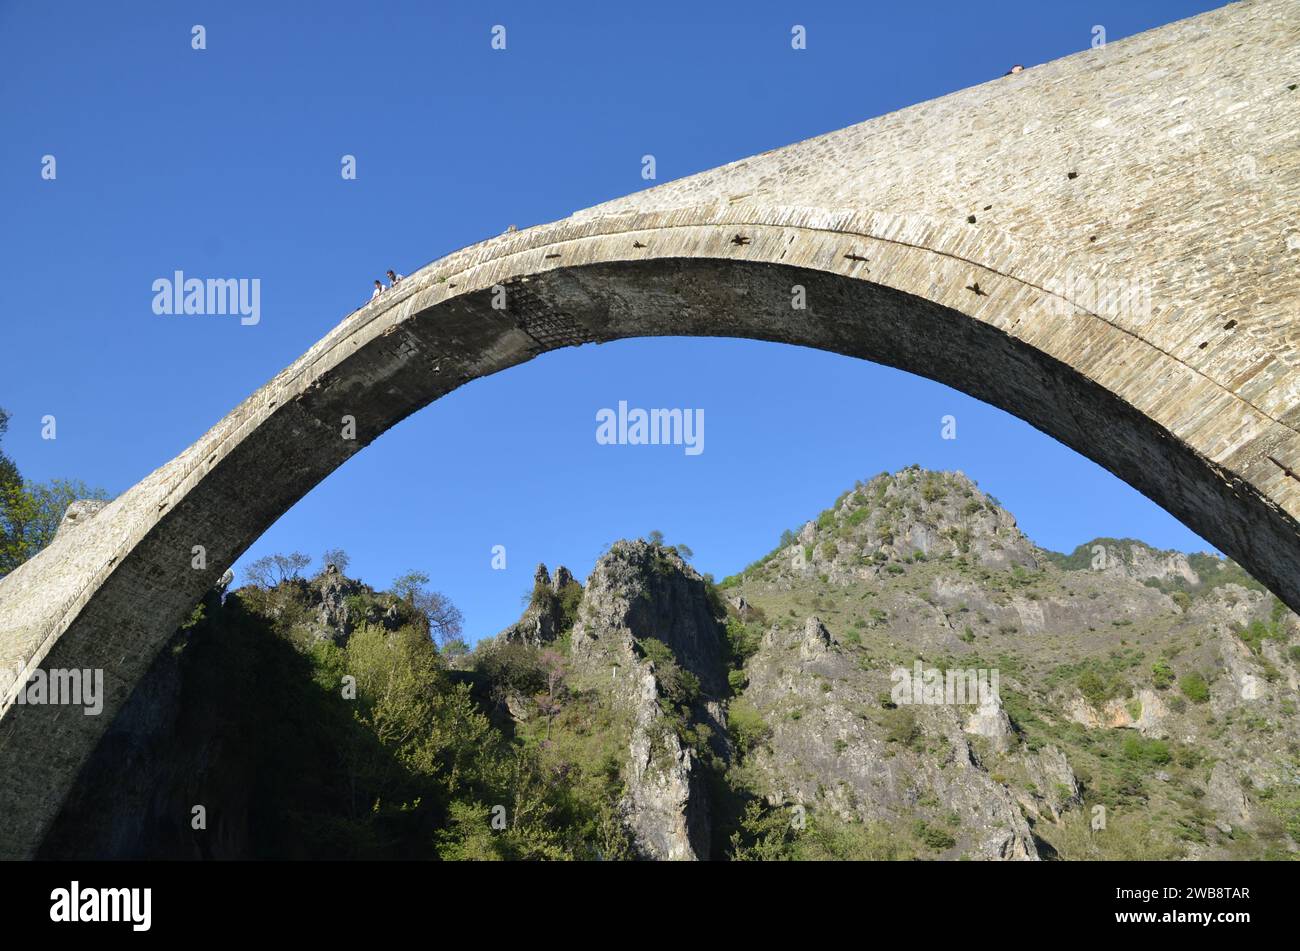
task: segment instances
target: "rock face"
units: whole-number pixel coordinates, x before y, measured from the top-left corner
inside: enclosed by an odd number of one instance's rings
[[[340,646],[344,644],[361,618],[353,617],[347,599],[359,595],[363,589],[362,585],[342,575],[332,563],[311,586],[313,599],[317,599],[315,615],[316,629],[313,636],[319,640],[329,640]]]
[[[519,642],[536,647],[551,643],[559,634],[564,624],[562,597],[568,587],[577,583],[567,568],[559,566],[553,581],[544,563],[539,564],[535,572],[533,597],[522,618],[499,635],[503,640]]]
[[[698,678],[701,693],[687,713],[690,720],[711,724],[714,737],[724,737],[722,699],[725,682],[721,654],[720,606],[712,602],[703,579],[674,551],[642,541],[616,542],[597,564],[589,580],[573,632],[571,646],[573,663],[592,683],[603,684],[613,702],[631,721],[626,793],[621,810],[643,857],[659,859],[707,859],[710,854],[710,809],[700,757],[681,738],[665,705],[662,662],[652,659],[647,639],[666,646],[675,663]]]
[[[1034,753],[1026,753],[1024,757],[1025,772],[1033,788],[1028,795],[1019,799],[1026,812],[1037,818],[1044,814],[1053,821],[1060,821],[1066,809],[1076,806],[1082,801],[1078,780],[1065,755],[1059,748],[1049,745]]]
[[[840,818],[900,826],[922,820],[941,858],[1050,855],[1068,826],[1089,824],[1094,806],[1118,802],[1151,839],[1135,855],[1114,844],[1138,830],[1093,835],[1094,847],[1112,834],[1112,856],[1141,857],[1159,839],[1164,857],[1281,857],[1300,851],[1300,839],[1260,820],[1261,808],[1284,821],[1295,809],[1293,749],[1300,743],[1300,653],[1298,620],[1226,559],[1161,551],[1131,539],[1096,539],[1065,555],[1041,550],[1020,532],[1011,516],[961,473],[934,473],[911,467],[861,483],[723,587],[732,620],[751,628],[759,649],[745,664],[742,700],[756,709],[769,736],[747,757],[769,802],[831,812]],[[1000,670],[1001,691],[982,702],[892,706],[890,672],[918,665],[950,671]],[[1268,845],[1230,832],[1243,826],[1274,835]]]
[[[723,859],[782,826],[760,854],[802,857],[835,842],[855,857],[1014,860],[1048,858],[1285,858],[1300,853],[1294,751],[1300,744],[1300,650],[1298,621],[1223,559],[1191,555],[1195,584],[1179,567],[1143,577],[1092,561],[1088,544],[1068,556],[1037,549],[992,499],[962,475],[909,469],[860,484],[743,573],[714,588],[670,548],[643,541],[617,542],[597,561],[584,591],[565,569],[539,567],[525,616],[488,644],[519,664],[460,668],[456,680],[483,704],[502,702],[501,731],[531,751],[563,752],[593,737],[594,755],[547,766],[559,784],[591,767],[602,783],[601,821],[616,832],[612,853],[661,860]],[[341,644],[363,620],[393,629],[411,622],[411,606],[327,569],[313,580],[293,579],[273,591],[211,592],[204,609],[221,609],[233,626],[177,635],[116,719],[71,797],[43,856],[245,857],[250,830],[259,827],[256,769],[237,755],[240,736],[262,724],[293,719],[250,689],[227,719],[217,703],[185,703],[184,679],[205,676],[218,645],[232,646],[232,659],[295,648],[236,623],[254,601],[261,618],[279,617],[296,648],[325,637]],[[224,825],[200,847],[183,823],[195,777],[205,777]],[[563,684],[526,677],[528,658],[560,658]],[[786,839],[784,811],[811,819],[816,835]],[[964,691],[895,688],[922,683],[933,671],[937,685],[966,684]]]
[[[765,745],[750,756],[771,805],[798,804],[812,811],[826,809],[845,822],[911,823],[919,819],[950,827],[952,842],[939,850],[943,858],[1038,859],[1032,833],[1011,795],[981,765],[963,730],[970,725],[965,714],[993,735],[1011,726],[996,703],[991,709],[918,704],[884,709],[879,697],[889,695],[889,670],[862,667],[854,652],[843,648],[820,620],[814,617],[790,628],[774,625],[744,669],[750,682],[742,697],[756,708],[771,731]]]
[[[1096,544],[1092,546],[1093,553],[1100,557],[1099,549],[1104,552],[1104,564],[1100,570],[1109,571],[1136,580],[1154,579],[1164,581],[1179,579],[1194,587],[1202,580],[1190,565],[1187,557],[1183,552],[1157,550],[1139,542],[1132,542],[1123,546]]]
[[[1168,734],[1161,722],[1169,711],[1159,692],[1145,688],[1137,691],[1134,697],[1127,699],[1110,699],[1097,708],[1081,696],[1074,696],[1067,701],[1066,716],[1074,722],[1090,728],[1133,728],[1146,737],[1161,738]]]
[[[696,860],[709,858],[710,812],[707,790],[695,759],[666,721],[659,703],[658,683],[651,668],[634,668],[627,673],[637,695],[633,704],[635,719],[630,741],[627,777],[627,792],[621,805],[623,814],[639,851],[644,858],[667,860]]]
[[[1227,763],[1219,762],[1212,769],[1208,784],[1206,798],[1210,806],[1214,808],[1220,820],[1231,826],[1248,827],[1252,825],[1251,808],[1233,769]]]
[[[990,738],[999,749],[1009,749],[1014,739],[1014,732],[1010,719],[1002,708],[1000,700],[996,693],[990,692],[987,696],[982,697],[979,704],[966,720],[964,731],[969,734]]]

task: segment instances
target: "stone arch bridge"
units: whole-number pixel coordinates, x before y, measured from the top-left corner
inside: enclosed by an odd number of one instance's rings
[[[490,239],[430,264],[343,322],[183,452],[0,582],[0,734],[0,858],[32,856],[86,756],[156,653],[199,599],[272,522],[344,461],[398,421],[458,387],[561,347],[651,335],[744,337],[820,348],[920,373],[999,406],[1107,467],[1237,560],[1294,609],[1300,604],[1300,0],[1261,0],[1236,4],[831,133],[591,208],[567,219]],[[84,716],[80,707],[14,704],[19,685],[34,668],[105,670],[104,715]],[[194,545],[206,548],[207,568],[191,568]],[[344,416],[355,418],[356,440],[341,438]]]

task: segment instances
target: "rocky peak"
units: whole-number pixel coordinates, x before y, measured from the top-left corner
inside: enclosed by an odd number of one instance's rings
[[[503,631],[499,636],[503,640],[523,643],[533,646],[542,646],[555,640],[568,628],[570,619],[567,614],[581,593],[581,587],[566,567],[558,566],[553,580],[545,564],[539,564],[534,574],[534,586],[529,604],[520,620]]]
[[[309,584],[309,597],[315,609],[313,636],[319,640],[330,640],[340,646],[345,644],[353,631],[363,618],[356,616],[349,599],[362,594],[365,586],[345,576],[331,563],[320,575]]]
[[[1202,578],[1192,566],[1187,555],[1178,551],[1156,549],[1140,541],[1128,538],[1120,539],[1101,537],[1080,545],[1070,554],[1051,556],[1061,567],[1069,569],[1089,569],[1139,581],[1152,580],[1181,584],[1186,587],[1196,587],[1202,583]],[[1215,558],[1216,568],[1221,562]]]
[[[631,722],[625,796],[620,808],[639,851],[648,859],[706,859],[710,854],[711,811],[700,751],[691,747],[680,728],[687,723],[706,724],[725,755],[725,714],[720,701],[726,686],[722,652],[722,607],[703,578],[675,550],[641,540],[616,542],[598,561],[588,581],[572,636],[571,651],[575,668],[608,693]],[[698,696],[684,688],[683,670],[698,682]]]
[[[893,474],[884,473],[847,491],[815,520],[805,523],[796,535],[787,534],[781,547],[761,562],[769,576],[793,580],[823,577],[840,584],[878,577],[890,563],[946,557],[964,558],[983,567],[995,570],[1017,567],[1038,569],[1037,548],[1019,531],[1014,517],[961,472],[937,472],[910,467]]]
[[[723,612],[701,575],[684,560],[676,550],[640,540],[616,542],[597,563],[589,579],[574,638],[575,655],[604,656],[613,645],[600,643],[616,633],[618,652],[645,653],[636,646],[641,640],[654,639],[669,647],[680,666],[698,677],[704,694],[714,697],[722,696],[726,688],[721,647],[723,634],[719,619]]]

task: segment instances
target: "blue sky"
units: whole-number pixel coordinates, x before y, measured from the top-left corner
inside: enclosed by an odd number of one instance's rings
[[[0,294],[0,404],[14,415],[4,446],[28,478],[75,477],[118,494],[180,451],[366,299],[372,281],[390,266],[404,273],[506,228],[545,222],[643,187],[640,156],[654,153],[660,182],[845,126],[1088,47],[1095,23],[1113,40],[1222,5],[1201,0],[959,3],[464,3],[0,3]],[[562,351],[461,389],[382,436],[285,515],[247,554],[344,547],[355,574],[380,587],[407,568],[420,568],[463,609],[471,640],[513,621],[537,561],[566,564],[583,578],[606,542],[656,529],[696,550],[696,566],[720,577],[738,570],[860,478],[909,464],[961,469],[1004,502],[1035,542],[1064,551],[1100,535],[1139,537],[1159,546],[1196,550],[1210,547],[1157,506],[1097,466],[1011,416],[930,381],[841,356],[748,341],[656,338]],[[179,269],[192,276],[261,278],[261,323],[154,315],[152,282]],[[704,408],[705,453],[688,457],[680,447],[597,446],[594,413],[621,400],[637,406]],[[808,49],[790,50],[791,25],[807,27]],[[57,416],[58,439],[39,438],[43,415]],[[958,418],[958,439],[939,438],[944,414]],[[357,156],[357,180],[341,179],[342,155]],[[489,48],[493,25],[506,26],[507,50]],[[491,546],[506,546],[507,570],[491,569]],[[192,25],[205,26],[207,50],[191,49]],[[55,156],[57,179],[41,179],[42,156]]]

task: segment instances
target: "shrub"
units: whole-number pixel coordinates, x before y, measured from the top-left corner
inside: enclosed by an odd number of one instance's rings
[[[914,749],[922,734],[920,728],[917,723],[915,713],[910,706],[901,706],[887,710],[884,716],[887,742]]]
[[[1237,631],[1237,636],[1257,655],[1262,651],[1263,640],[1285,640],[1285,634],[1280,623],[1266,623],[1257,619],[1245,627]]]
[[[938,853],[954,847],[956,843],[953,836],[941,828],[931,825],[924,820],[917,819],[913,826],[913,831],[917,838],[928,848]]]
[[[1152,680],[1155,687],[1162,690],[1172,685],[1175,679],[1175,675],[1173,671],[1165,661],[1161,660],[1155,663],[1152,668]]]
[[[475,665],[478,672],[491,681],[494,686],[513,690],[530,696],[547,689],[547,675],[542,663],[541,649],[516,641],[510,641],[495,646],[477,656]]]
[[[663,642],[653,638],[644,638],[637,642],[644,655],[655,664],[655,673],[662,695],[668,702],[671,707],[682,711],[694,705],[700,694],[700,684],[697,676],[679,665],[671,648]]]
[[[757,746],[767,740],[772,732],[760,713],[752,704],[743,699],[737,699],[729,705],[727,719],[728,730],[739,755],[744,756]]]
[[[1210,699],[1209,686],[1203,675],[1198,672],[1193,672],[1180,679],[1179,683],[1180,689],[1185,696],[1194,703],[1205,703]]]
[[[1077,683],[1079,690],[1088,701],[1094,705],[1098,705],[1106,700],[1108,695],[1107,686],[1099,674],[1092,670],[1087,670],[1080,674]]]
[[[1172,755],[1166,742],[1150,739],[1135,735],[1130,735],[1123,740],[1122,751],[1125,758],[1132,761],[1156,766],[1165,765],[1171,761]]]

